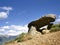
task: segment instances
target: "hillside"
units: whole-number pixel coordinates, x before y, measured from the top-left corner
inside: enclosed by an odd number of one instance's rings
[[[39,33],[41,32],[36,31],[36,30],[33,26],[32,29],[30,31],[30,33],[22,33],[21,35],[17,36],[17,38],[11,41],[5,43],[5,45],[60,45],[60,24],[56,24],[54,25],[53,25],[51,29],[50,30],[50,31],[45,29],[43,32],[43,34]]]
[[[43,34],[35,34],[34,36],[30,36],[33,38],[25,41],[19,42],[15,41],[4,44],[7,45],[60,45],[60,31],[56,31],[58,32],[54,32],[47,34],[41,35]],[[29,36],[29,35],[28,34],[28,36]]]

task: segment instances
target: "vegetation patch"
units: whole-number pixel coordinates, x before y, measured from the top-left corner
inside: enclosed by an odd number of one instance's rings
[[[53,32],[60,31],[60,24],[54,24],[50,30],[50,32]]]
[[[20,42],[21,42],[32,39],[33,38],[29,37],[31,36],[26,33],[23,33],[19,35],[15,40],[15,41]]]

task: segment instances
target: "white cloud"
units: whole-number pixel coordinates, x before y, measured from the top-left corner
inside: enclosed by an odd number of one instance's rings
[[[3,17],[3,19],[8,17],[8,14],[5,12],[0,12],[0,19],[2,19]]]
[[[11,26],[11,27],[17,30],[27,30],[28,29],[26,25],[24,26],[12,25]]]
[[[10,10],[12,10],[12,7],[0,7],[0,9],[5,10],[6,10],[6,12],[2,11],[2,13],[0,10],[0,19],[4,19],[8,17]]]
[[[60,18],[58,19],[56,19],[55,23],[60,23]]]
[[[28,31],[28,29],[27,25],[23,26],[15,25],[12,25],[8,26],[4,26],[0,27],[0,29],[5,29],[4,30],[3,32],[6,32],[3,34],[13,36],[18,35],[24,32],[25,33],[29,32]],[[2,31],[3,30],[1,30],[1,31]],[[1,33],[1,32],[0,31],[0,33]]]
[[[10,26],[4,26],[0,28],[6,29],[10,29]]]
[[[0,29],[0,33],[1,32],[5,31],[5,29]]]
[[[23,26],[13,25],[9,26],[15,30],[23,32],[27,32],[28,30],[28,29],[27,25]]]
[[[12,7],[8,7],[4,6],[6,7],[0,7],[1,9],[8,10],[13,10]]]
[[[56,22],[60,22],[60,19],[56,19]]]
[[[10,30],[6,33],[6,34],[10,36],[14,36],[18,35],[22,33],[22,31]]]
[[[10,33],[17,32],[15,30],[11,30],[7,31]]]
[[[8,36],[15,36],[20,34],[19,32],[19,34],[15,32],[16,33],[7,33]]]
[[[57,17],[55,21],[54,24],[60,23],[60,15],[58,16]]]

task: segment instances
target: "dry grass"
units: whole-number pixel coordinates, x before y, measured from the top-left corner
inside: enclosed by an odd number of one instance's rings
[[[56,31],[58,32],[55,32],[47,34],[41,35],[42,34],[37,34],[31,37],[33,38],[29,40],[26,40],[29,38],[26,38],[30,36],[28,35],[27,35],[24,37],[26,41],[20,42],[9,43],[7,44],[6,42],[6,45],[60,45],[60,31]]]

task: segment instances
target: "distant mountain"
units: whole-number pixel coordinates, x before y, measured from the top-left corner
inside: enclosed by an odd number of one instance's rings
[[[10,36],[4,35],[0,35],[0,45],[2,45],[6,42],[12,40],[16,38],[16,36]]]

